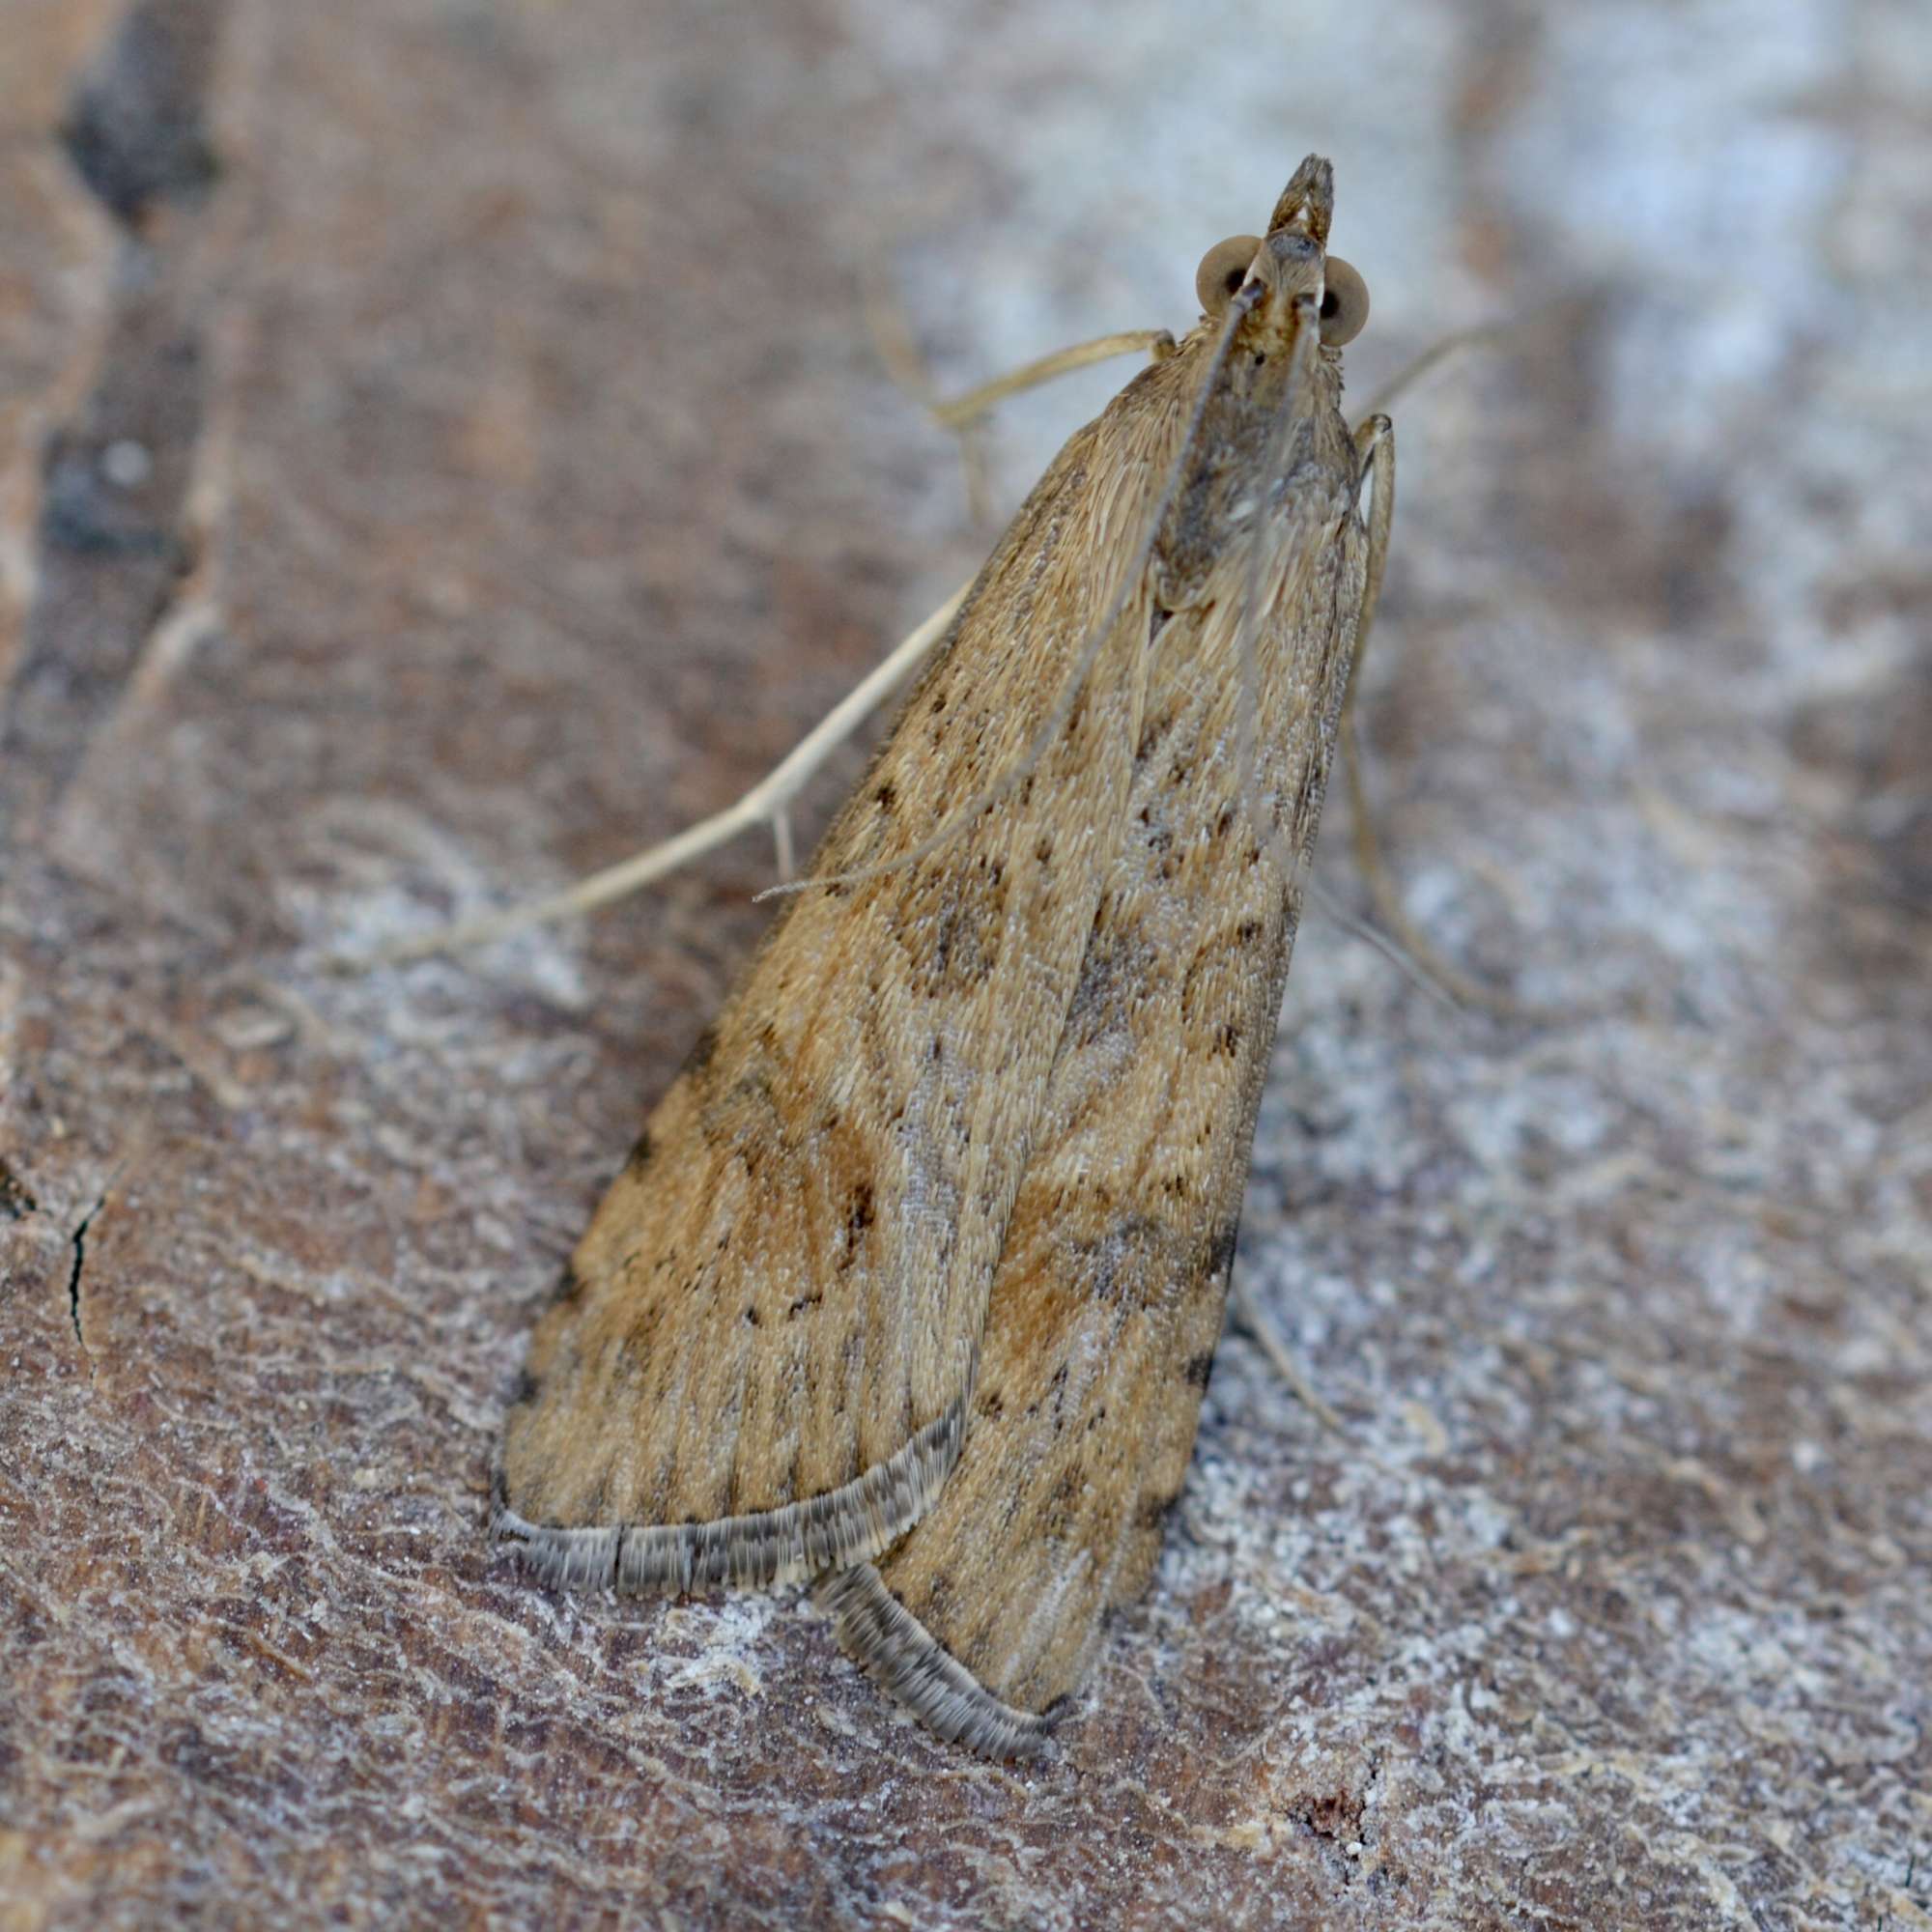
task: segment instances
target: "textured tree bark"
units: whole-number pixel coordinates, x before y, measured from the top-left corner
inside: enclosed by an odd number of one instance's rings
[[[1932,1680],[1932,669],[1925,653],[1922,266],[1932,99],[1903,8],[1771,8],[1746,46],[1714,10],[1369,1],[1190,24],[1157,6],[770,9],[584,3],[17,0],[0,71],[0,1927],[477,1920],[694,1924],[1910,1925],[1930,1914],[1925,1689]],[[560,882],[735,798],[977,559],[952,448],[885,380],[862,292],[883,256],[949,387],[1102,328],[1186,324],[1200,251],[1258,219],[1309,148],[1336,159],[1339,245],[1375,289],[1364,376],[1492,313],[1532,318],[1400,403],[1405,502],[1363,707],[1383,830],[1415,920],[1470,970],[1549,1011],[1532,1023],[1448,1010],[1332,920],[1301,935],[1237,1260],[1347,1432],[1323,1429],[1238,1333],[1220,1350],[1195,1463],[1149,1602],[1119,1624],[1053,1760],[1024,1775],[960,1758],[888,1708],[792,1593],[662,1605],[548,1595],[485,1547],[489,1460],[530,1321],[594,1200],[761,927],[771,854],[751,843],[595,922],[401,972],[334,977],[323,957]],[[1120,374],[1017,404],[993,438],[1006,502]],[[1325,883],[1358,899],[1333,810]]]

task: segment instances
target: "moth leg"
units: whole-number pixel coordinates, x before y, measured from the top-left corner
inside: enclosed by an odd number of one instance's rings
[[[1157,362],[1176,353],[1175,337],[1166,329],[1121,331],[1069,347],[1033,360],[949,402],[931,404],[932,413],[943,426],[957,429],[980,420],[1001,401],[1083,367],[1122,355],[1146,352]]]
[[[988,518],[990,495],[980,429],[997,403],[1072,372],[1114,356],[1145,351],[1157,362],[1175,354],[1178,344],[1166,328],[1119,332],[1078,344],[1034,360],[949,401],[928,400],[926,406],[935,421],[957,437],[967,471],[970,513],[977,523]]]
[[[418,937],[386,946],[366,956],[336,962],[346,968],[400,963],[490,943],[526,927],[590,912],[659,880],[745,831],[762,824],[772,827],[782,870],[789,870],[789,804],[833,751],[910,675],[947,631],[971,585],[963,585],[899,643],[768,776],[731,806],[666,840],[559,891],[517,906],[461,921]]]
[[[954,434],[964,476],[969,521],[977,526],[991,522],[991,490],[984,440],[980,423],[946,424],[940,416],[941,402],[894,279],[882,264],[871,264],[863,288],[864,314],[876,350],[893,383],[922,410]]]
[[[1385,412],[1398,397],[1414,386],[1424,376],[1463,350],[1493,339],[1520,326],[1517,322],[1479,324],[1446,334],[1421,352],[1373,393],[1363,413],[1362,428],[1375,416]]]
[[[1318,1391],[1254,1294],[1252,1286],[1243,1274],[1234,1276],[1231,1294],[1236,1313],[1288,1389],[1326,1429],[1345,1441],[1353,1441],[1345,1422]]]
[[[1386,414],[1371,414],[1355,430],[1355,440],[1370,489],[1368,566],[1355,646],[1354,674],[1339,724],[1339,752],[1350,805],[1350,831],[1353,855],[1380,926],[1412,970],[1434,983],[1456,1004],[1510,1020],[1536,1016],[1526,1004],[1478,981],[1445,957],[1407,917],[1384,857],[1363,776],[1363,758],[1355,722],[1355,691],[1378,597],[1393,514],[1396,453],[1392,426]],[[1445,355],[1464,337],[1448,337],[1433,354]],[[1424,359],[1399,379],[1406,384],[1428,365]]]
[[[969,514],[975,524],[989,521],[990,492],[981,427],[997,403],[1078,369],[1120,355],[1147,351],[1157,362],[1176,353],[1177,343],[1166,329],[1124,331],[1096,338],[1040,357],[951,400],[940,399],[894,288],[883,274],[869,276],[866,291],[866,316],[882,360],[895,384],[957,440],[966,478]]]

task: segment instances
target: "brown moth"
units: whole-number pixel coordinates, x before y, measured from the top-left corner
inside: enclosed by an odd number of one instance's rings
[[[1234,238],[1201,263],[1202,322],[1067,443],[1009,526],[784,913],[656,1111],[576,1251],[557,1301],[540,1321],[502,1448],[496,1530],[549,1580],[668,1592],[818,1578],[844,1648],[940,1734],[996,1755],[1034,1751],[1093,1656],[1107,1612],[1144,1591],[1184,1475],[1223,1314],[1249,1151],[1341,709],[1375,600],[1392,507],[1393,444],[1386,417],[1346,427],[1339,350],[1367,313],[1359,276],[1324,252],[1333,207],[1330,164],[1312,156],[1296,170],[1262,237]]]

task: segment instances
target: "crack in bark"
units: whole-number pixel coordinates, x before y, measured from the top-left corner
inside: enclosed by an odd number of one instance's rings
[[[91,1350],[85,1335],[81,1306],[81,1283],[85,1265],[87,1233],[96,1217],[104,1206],[107,1197],[104,1191],[88,1208],[74,1229],[71,1238],[72,1261],[68,1286],[71,1322],[91,1377],[94,1369]]]

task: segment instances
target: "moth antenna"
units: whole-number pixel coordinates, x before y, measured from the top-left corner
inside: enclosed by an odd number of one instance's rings
[[[1304,856],[1290,849],[1263,797],[1255,727],[1259,707],[1256,643],[1261,617],[1264,537],[1266,521],[1265,500],[1252,522],[1245,556],[1245,581],[1236,631],[1235,651],[1241,692],[1236,720],[1236,759],[1244,810],[1255,837],[1261,841],[1292,894],[1305,869]],[[1286,474],[1288,436],[1309,383],[1319,332],[1318,309],[1313,298],[1301,298],[1296,304],[1299,320],[1285,398],[1275,416],[1264,472],[1271,490]],[[1295,566],[1282,590],[1282,609],[1291,614],[1297,604],[1314,546],[1298,546]]]
[[[1091,627],[1072,668],[1050,711],[1016,762],[933,833],[898,858],[876,865],[773,885],[755,896],[759,900],[779,895],[861,883],[890,875],[920,863],[945,847],[1024,781],[1068,720],[1101,649],[1142,579],[1166,516],[1177,496],[1210,398],[1229,353],[1236,326],[1262,295],[1258,286],[1251,294],[1245,289],[1233,299],[1209,362],[1204,371],[1180,443],[1141,538],[1100,619]]]
[[[881,260],[868,260],[862,283],[863,313],[875,349],[890,379],[938,425],[956,438],[966,479],[969,514],[976,524],[988,522],[991,497],[983,434],[984,420],[1002,400],[1057,380],[1060,376],[1123,355],[1146,351],[1158,361],[1177,352],[1173,333],[1165,328],[1121,331],[1074,345],[1035,359],[950,400],[941,397],[914,335],[896,283]]]

